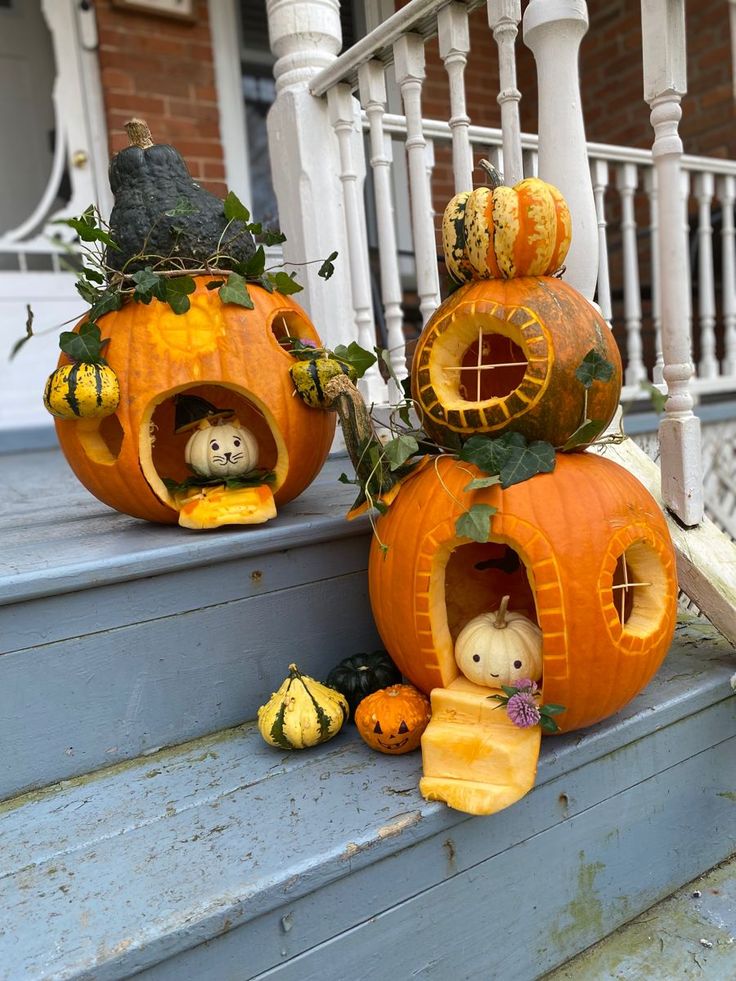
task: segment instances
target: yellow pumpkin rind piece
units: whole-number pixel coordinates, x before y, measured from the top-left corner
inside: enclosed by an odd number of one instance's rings
[[[228,489],[223,486],[203,488],[176,499],[180,506],[178,522],[180,526],[194,530],[212,529],[226,525],[246,525],[263,523],[275,517],[277,513],[272,491],[265,485],[235,489]]]

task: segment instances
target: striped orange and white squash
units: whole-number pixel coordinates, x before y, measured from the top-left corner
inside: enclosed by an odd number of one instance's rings
[[[452,278],[461,283],[477,278],[510,278],[550,275],[562,266],[570,246],[572,226],[570,213],[564,198],[557,188],[538,178],[526,178],[512,188],[502,185],[497,171],[486,161],[480,161],[491,178],[491,185],[455,195],[445,209],[442,226],[445,261]]]

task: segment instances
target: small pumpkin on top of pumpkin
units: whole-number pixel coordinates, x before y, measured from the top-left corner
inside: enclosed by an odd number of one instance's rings
[[[431,712],[429,699],[411,684],[397,684],[373,693],[362,700],[355,713],[355,721],[359,734],[370,747],[385,754],[398,755],[410,752],[419,747],[422,735],[430,720]]]

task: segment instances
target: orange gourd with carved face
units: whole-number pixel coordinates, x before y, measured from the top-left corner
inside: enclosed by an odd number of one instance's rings
[[[545,440],[560,448],[586,418],[608,425],[618,407],[622,380],[620,355],[610,329],[595,308],[573,288],[558,279],[541,277],[503,280],[482,280],[466,284],[448,297],[435,312],[420,337],[412,364],[412,394],[426,432],[440,444],[451,447],[471,434],[499,435],[506,430],[518,431],[531,440]],[[587,392],[574,373],[591,350],[613,367],[610,381],[595,380]]]
[[[391,755],[399,755],[415,750],[420,745],[421,737],[429,722],[431,712],[428,698],[411,685],[397,684],[375,692],[360,701],[355,713],[354,720],[359,733],[365,742],[373,749]]]
[[[387,514],[379,519],[369,562],[370,597],[375,620],[384,645],[403,675],[424,692],[451,687],[460,677],[454,646],[464,626],[482,613],[497,609],[503,596],[511,596],[509,608],[539,625],[542,636],[542,701],[567,707],[557,718],[562,732],[589,725],[619,710],[651,679],[669,648],[675,627],[677,587],[674,555],[665,520],[656,502],[634,477],[613,462],[585,453],[558,454],[555,470],[502,490],[499,485],[466,492],[469,481],[481,475],[473,466],[445,456],[406,480]],[[487,542],[474,542],[457,535],[456,519],[475,503],[494,507]]]
[[[103,338],[109,338],[104,357],[120,379],[120,401],[117,411],[103,419],[57,420],[57,433],[64,454],[80,481],[100,500],[119,511],[156,522],[176,523],[178,506],[164,483],[164,477],[180,482],[192,475],[184,456],[191,432],[175,432],[175,395],[182,393],[201,397],[221,409],[231,410],[257,443],[258,466],[276,474],[272,488],[276,504],[285,503],[300,494],[319,472],[331,445],[335,423],[332,413],[316,412],[295,397],[289,369],[296,361],[278,342],[288,334],[320,344],[318,335],[302,309],[289,297],[249,284],[254,309],[221,302],[216,290],[207,290],[207,277],[199,277],[189,311],[177,316],[167,305],[155,299],[148,305],[130,303],[98,320]]]

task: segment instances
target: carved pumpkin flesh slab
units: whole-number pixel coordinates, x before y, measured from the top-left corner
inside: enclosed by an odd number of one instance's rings
[[[207,290],[208,278],[200,277],[188,313],[178,315],[155,298],[149,305],[130,303],[98,320],[102,335],[110,339],[104,355],[120,382],[120,403],[116,413],[103,419],[56,420],[60,446],[79,480],[101,501],[129,515],[159,522],[176,523],[181,503],[168,492],[163,478],[181,481],[192,474],[185,462],[185,448],[191,432],[176,433],[174,396],[183,392],[203,398],[219,408],[233,410],[240,423],[253,434],[258,445],[258,466],[275,472],[275,482],[269,486],[277,505],[293,499],[309,485],[324,464],[334,433],[335,421],[333,413],[316,412],[295,397],[289,369],[296,361],[278,342],[286,334],[322,343],[303,310],[288,297],[248,284],[255,309],[221,302],[216,290]]]
[[[454,292],[435,312],[421,336],[413,360],[412,391],[426,431],[442,445],[454,446],[458,440],[475,433],[498,435],[510,428],[531,439],[545,440],[560,448],[586,418],[608,425],[618,406],[621,387],[621,359],[610,329],[595,308],[569,285],[555,278],[539,277],[507,280],[483,280],[470,283]],[[575,378],[575,371],[592,349],[613,366],[613,376],[607,383],[596,379],[589,390],[586,410],[584,385]]]
[[[503,594],[512,596],[508,608],[522,613],[542,628],[543,702],[565,705],[567,710],[556,718],[563,732],[590,725],[618,711],[647,684],[665,657],[675,629],[677,588],[674,555],[665,521],[655,501],[634,477],[611,461],[586,453],[558,455],[555,470],[502,490],[498,485],[469,492],[463,489],[479,472],[471,465],[445,457],[406,480],[395,502],[377,524],[377,533],[387,552],[374,539],[369,566],[370,597],[376,623],[384,645],[402,673],[423,692],[454,687],[459,674],[453,644],[463,626],[480,613],[496,609]],[[457,536],[454,523],[466,507],[481,503],[495,506],[488,543],[474,543]]]

